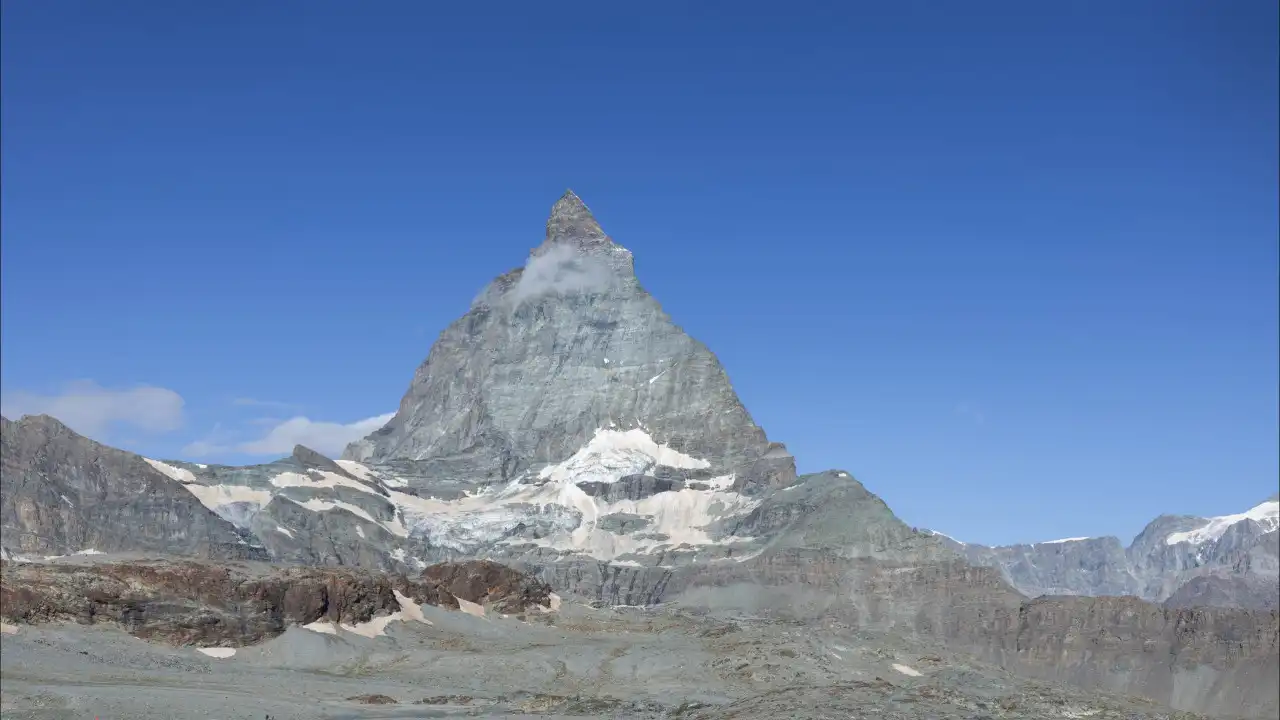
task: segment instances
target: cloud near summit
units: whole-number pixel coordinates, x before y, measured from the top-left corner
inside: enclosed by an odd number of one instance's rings
[[[566,294],[607,288],[614,280],[613,272],[605,263],[585,255],[568,245],[554,245],[541,254],[529,258],[519,279],[507,297],[515,305],[528,299],[546,294]]]

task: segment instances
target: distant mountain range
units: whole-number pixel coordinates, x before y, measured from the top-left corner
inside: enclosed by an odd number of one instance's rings
[[[935,535],[974,564],[999,568],[1008,582],[1028,596],[1053,595],[1131,595],[1177,608],[1209,605],[1271,609],[1280,608],[1280,496],[1274,496],[1242,513],[1216,517],[1162,515],[1148,524],[1127,548],[1115,537],[1079,538],[995,547],[964,543],[939,533]]]

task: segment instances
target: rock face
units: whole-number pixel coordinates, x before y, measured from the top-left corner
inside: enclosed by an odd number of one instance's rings
[[[265,550],[247,533],[210,511],[191,494],[136,455],[97,443],[77,434],[53,418],[38,416],[0,422],[0,513],[5,549],[14,554],[57,555],[91,551],[142,550],[220,559],[267,558]]]
[[[1076,538],[1040,543],[998,547],[965,544],[940,535],[943,542],[975,564],[999,568],[1011,584],[1027,595],[1131,595],[1177,607],[1204,605],[1265,609],[1280,608],[1280,501],[1272,498],[1243,513],[1220,517],[1162,516],[1151,522],[1126,549],[1115,537]]]
[[[396,415],[386,426],[348,448],[343,458],[377,466],[396,462],[400,474],[412,476],[412,486],[430,489],[444,481],[473,487],[513,481],[571,457],[603,430],[640,430],[671,452],[699,459],[698,464],[652,465],[635,470],[641,477],[660,467],[675,481],[731,475],[734,489],[753,495],[794,480],[794,461],[781,445],[770,443],[736,396],[720,363],[706,347],[684,333],[638,283],[630,251],[610,240],[578,196],[569,191],[553,207],[543,243],[533,251],[524,267],[499,276],[477,297],[469,311],[444,331],[415,375]]]
[[[1059,597],[1039,599],[1022,604],[1016,616],[1004,615],[969,639],[973,651],[1028,676],[1153,698],[1165,704],[1228,717],[1276,717],[1280,710],[1276,679],[1280,674],[1280,617],[1273,611],[1254,611],[1229,608],[1166,609],[1131,597]]]
[[[323,623],[353,628],[406,611],[407,603],[426,604],[458,610],[460,599],[514,614],[552,605],[549,587],[512,570],[492,563],[476,562],[431,567],[415,578],[360,569],[223,565],[191,561],[132,561],[124,562],[65,564],[5,562],[0,573],[0,606],[5,618],[21,623],[36,623],[67,620],[83,624],[112,624],[138,637],[178,645],[216,646],[254,644],[283,633],[290,626]]]

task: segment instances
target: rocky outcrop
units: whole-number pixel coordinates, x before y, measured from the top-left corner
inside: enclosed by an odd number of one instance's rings
[[[59,555],[87,551],[141,550],[219,559],[267,559],[267,551],[249,534],[208,509],[179,483],[154,468],[139,456],[94,442],[48,416],[28,416],[12,422],[5,420],[0,431],[0,524],[3,528],[3,544],[12,554]]]
[[[1274,612],[1224,608],[1166,608],[1131,597],[1051,597],[1025,602],[1015,614],[1001,614],[986,627],[974,628],[964,642],[969,650],[1025,675],[1077,685],[1150,698],[1173,707],[1229,717],[1276,717],[1280,712],[1280,659],[1280,615]]]
[[[136,561],[100,563],[4,563],[0,572],[0,614],[10,621],[32,624],[56,621],[117,625],[137,637],[178,645],[249,645],[279,635],[290,626],[324,621],[352,626],[402,611],[404,600],[458,610],[460,599],[512,614],[551,606],[550,587],[496,563],[476,562],[432,566],[416,578],[350,568],[271,567],[252,564],[221,565],[192,561]]]

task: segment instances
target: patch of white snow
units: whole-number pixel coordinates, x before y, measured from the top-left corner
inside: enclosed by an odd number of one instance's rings
[[[477,617],[485,617],[486,613],[485,609],[482,605],[460,598],[455,598],[459,604],[460,610],[465,613]]]
[[[198,482],[195,476],[190,470],[173,466],[163,462],[144,457],[143,459],[154,468],[172,479],[185,484]]]
[[[340,501],[331,501],[314,498],[298,504],[305,508],[314,512],[325,512],[337,509],[345,510],[371,523],[381,526],[393,534],[402,537],[409,537],[409,532],[398,520],[380,521],[375,519],[364,509],[352,504]]]
[[[106,553],[91,548],[87,548],[73,553],[74,555],[83,556],[101,555]]]
[[[218,647],[213,648],[198,648],[198,651],[211,657],[223,659],[231,657],[236,654],[236,648]]]
[[[906,665],[894,663],[892,666],[894,670],[902,674],[913,677],[920,677],[922,673]]]
[[[539,473],[538,478],[559,481],[573,478],[575,482],[590,481],[614,482],[623,475],[639,473],[655,464],[675,468],[698,469],[710,467],[709,461],[692,457],[664,445],[657,444],[643,429],[637,428],[625,431],[603,429],[598,429],[588,444],[562,463],[545,467]]]
[[[301,626],[305,629],[324,634],[337,635],[337,625],[327,620],[318,620]]]
[[[1082,541],[1093,539],[1089,537],[1073,537],[1071,538],[1067,538],[1042,542],[1037,544],[1058,544]]]
[[[272,500],[271,492],[264,490],[258,490],[242,485],[204,485],[194,482],[184,484],[185,488],[189,491],[207,508],[238,527],[247,528],[252,515]],[[242,506],[251,512],[246,512],[234,506]]]
[[[1185,542],[1197,545],[1219,540],[1232,525],[1249,520],[1257,521],[1263,528],[1266,533],[1280,528],[1280,501],[1268,501],[1258,505],[1243,513],[1231,515],[1208,518],[1206,524],[1196,529],[1184,532],[1173,533],[1166,537],[1166,545],[1172,545]]]
[[[369,486],[336,473],[325,471],[312,471],[321,477],[316,478],[308,474],[284,472],[268,480],[272,485],[282,488],[290,487],[323,488],[348,487],[365,493],[376,494]]]
[[[363,528],[357,525],[356,530],[357,535],[361,538],[366,538]]]

